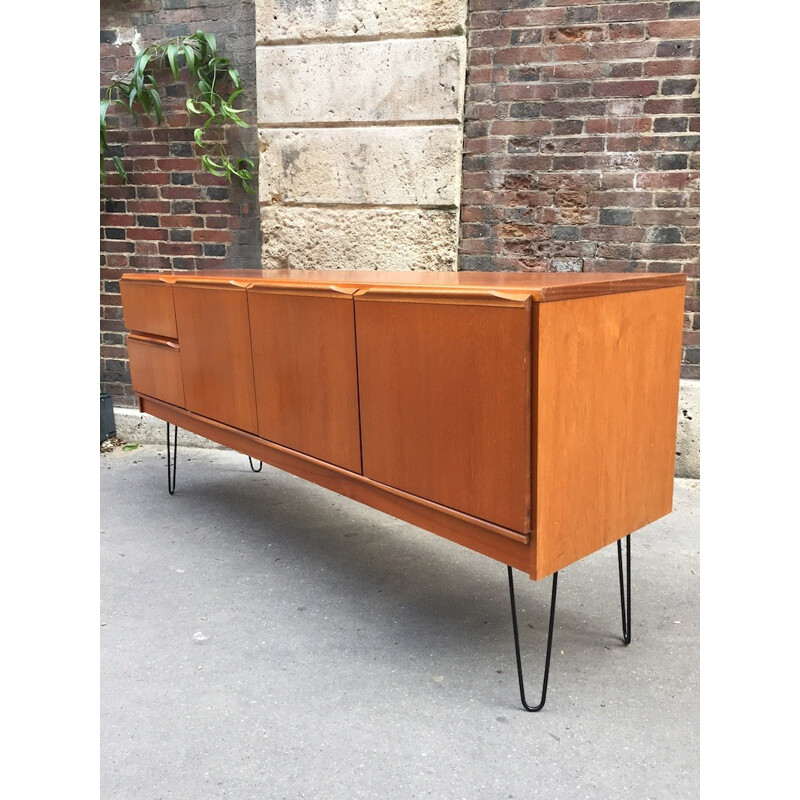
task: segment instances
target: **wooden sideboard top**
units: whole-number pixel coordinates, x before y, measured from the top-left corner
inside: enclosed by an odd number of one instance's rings
[[[685,285],[686,277],[680,273],[559,273],[399,271],[304,270],[232,270],[176,271],[125,273],[123,280],[163,281],[169,283],[181,282],[228,283],[243,287],[266,285],[305,288],[338,288],[355,290],[386,289],[399,292],[429,291],[527,294],[536,302],[542,302]]]

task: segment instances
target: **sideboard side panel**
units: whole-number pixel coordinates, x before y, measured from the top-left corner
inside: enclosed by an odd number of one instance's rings
[[[535,446],[536,543],[532,576],[538,580],[671,512],[672,500],[684,293],[683,286],[543,303],[538,308]]]

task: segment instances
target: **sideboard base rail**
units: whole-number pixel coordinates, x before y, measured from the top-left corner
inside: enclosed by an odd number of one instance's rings
[[[139,411],[151,414],[180,427],[275,467],[444,537],[527,573],[535,560],[531,553],[534,547],[530,534],[513,531],[415,496],[338,467],[188,411],[139,394]]]
[[[537,712],[542,710],[545,704],[548,684],[553,636],[557,593],[558,570],[553,574],[549,622],[542,690],[539,702],[533,707],[526,702],[520,647],[512,567],[508,566],[508,579],[516,660],[521,702],[524,709],[529,712]],[[626,538],[626,574],[623,576],[622,539],[617,540],[617,546],[623,639],[624,646],[630,644],[632,636],[631,623],[631,555],[630,534]]]

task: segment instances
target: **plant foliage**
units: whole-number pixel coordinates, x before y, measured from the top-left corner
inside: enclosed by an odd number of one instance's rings
[[[167,63],[176,81],[182,66],[187,69],[194,81],[192,95],[186,102],[187,111],[200,118],[201,124],[194,131],[194,141],[199,147],[208,150],[201,157],[202,168],[214,175],[239,180],[246,191],[253,192],[249,182],[253,179],[253,160],[246,158],[230,158],[222,142],[207,142],[204,137],[211,125],[222,125],[231,122],[245,129],[250,126],[239,117],[245,109],[235,109],[233,103],[243,91],[238,71],[233,67],[229,59],[217,55],[216,40],[213,34],[198,31],[192,35],[149,46],[138,54],[131,70],[109,86],[100,104],[100,161],[101,181],[106,182],[106,160],[110,158],[116,171],[125,183],[127,176],[122,162],[118,155],[111,155],[106,136],[107,131],[106,116],[110,106],[117,104],[122,105],[138,123],[136,108],[146,115],[155,114],[158,125],[163,121],[162,103],[157,82],[150,68],[157,63],[160,68]],[[230,92],[223,92],[221,86],[232,88]]]

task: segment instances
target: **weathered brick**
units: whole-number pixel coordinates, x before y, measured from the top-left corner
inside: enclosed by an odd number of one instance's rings
[[[665,79],[662,84],[661,91],[662,95],[691,95],[695,90],[697,86],[697,81],[690,79]]]
[[[602,208],[600,212],[599,220],[601,225],[616,226],[626,226],[631,224],[633,216],[633,212],[629,209],[611,208]]]
[[[659,117],[654,120],[653,126],[653,130],[658,133],[685,132],[687,129],[689,121],[687,117]]]
[[[694,18],[699,17],[700,13],[700,2],[671,2],[669,5],[669,18],[691,17]]]
[[[656,170],[684,170],[688,168],[688,155],[681,153],[670,153],[668,154],[658,154],[656,157]]]

